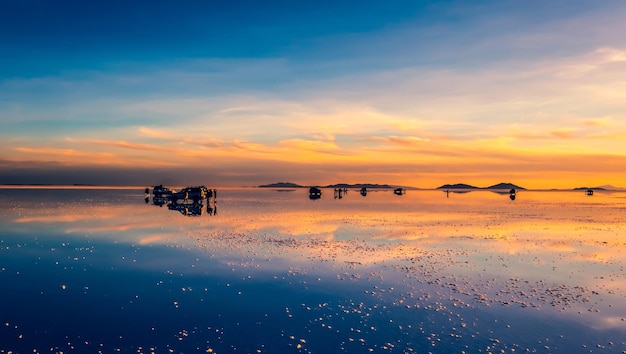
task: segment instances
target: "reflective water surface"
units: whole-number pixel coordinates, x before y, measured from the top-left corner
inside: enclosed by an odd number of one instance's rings
[[[220,189],[215,199],[194,205],[172,206],[147,200],[142,189],[0,189],[0,353],[135,352],[147,353],[190,352],[294,353],[429,352],[622,352],[626,351],[626,192],[545,192],[519,191],[512,201],[508,191],[460,193],[410,190],[398,195],[391,190],[349,190],[340,197],[331,190],[323,190],[320,199],[309,199],[308,190]]]

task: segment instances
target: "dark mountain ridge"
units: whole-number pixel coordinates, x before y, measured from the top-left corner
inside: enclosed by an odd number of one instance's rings
[[[358,189],[362,188],[375,189],[393,189],[399,187],[386,184],[375,184],[367,183],[353,184],[339,183],[323,186],[315,186],[321,188],[335,188]],[[278,182],[264,185],[257,186],[260,188],[308,188],[312,186],[304,186],[300,185],[290,182]],[[402,188],[413,189],[409,187],[404,187]]]
[[[261,188],[305,188],[305,187],[294,183],[288,182],[276,182],[278,183],[273,183],[265,185],[261,185],[257,187]]]
[[[479,187],[474,186],[466,184],[460,183],[456,183],[458,184],[446,184],[439,187],[436,189],[479,189]]]
[[[497,190],[503,190],[508,189],[506,190],[514,189],[525,190],[525,188],[516,185],[511,183],[506,183],[502,182],[488,187],[478,187],[462,183],[454,184],[446,184],[441,186],[435,189],[476,189]]]

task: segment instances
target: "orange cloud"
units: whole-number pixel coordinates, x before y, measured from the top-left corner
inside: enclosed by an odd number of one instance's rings
[[[593,127],[605,127],[609,125],[611,121],[611,119],[607,117],[603,118],[596,118],[586,119],[582,120],[582,124],[586,126]]]
[[[81,151],[73,149],[46,148],[36,148],[20,147],[16,147],[12,149],[14,150],[23,153],[38,155],[49,155],[71,157],[78,157],[101,158],[110,158],[114,156],[113,154],[109,153],[98,153]]]
[[[66,138],[66,142],[67,141],[71,143],[88,144],[108,146],[117,147],[128,149],[140,150],[153,151],[162,151],[167,150],[160,146],[147,144],[133,143],[121,140],[107,140],[85,139],[80,139]]]
[[[575,138],[575,135],[573,130],[569,129],[563,129],[559,130],[555,130],[550,132],[550,135],[563,139],[571,139]]]
[[[289,139],[287,140],[283,140],[279,142],[279,145],[284,148],[291,150],[295,152],[302,151],[308,151],[315,152],[323,154],[328,154],[345,155],[347,152],[342,151],[337,144],[333,141],[312,140],[298,139]]]
[[[166,139],[168,140],[171,139],[171,134],[168,133],[164,131],[156,130],[151,128],[145,127],[141,127],[137,130],[139,130],[140,134],[149,137],[153,138]]]
[[[375,141],[396,145],[412,147],[415,146],[420,145],[431,140],[427,138],[422,138],[414,136],[394,136],[382,137],[376,136],[369,139]]]

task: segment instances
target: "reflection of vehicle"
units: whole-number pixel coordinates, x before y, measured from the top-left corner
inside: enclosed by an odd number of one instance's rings
[[[168,198],[158,197],[153,197],[153,203],[154,205],[161,206],[169,204],[170,200]]]
[[[402,188],[398,188],[394,189],[394,194],[398,195],[402,195],[405,194],[405,190]]]
[[[202,215],[203,211],[203,204],[194,202],[195,203],[187,204],[168,204],[168,209],[178,211],[182,214],[186,216],[197,216]]]

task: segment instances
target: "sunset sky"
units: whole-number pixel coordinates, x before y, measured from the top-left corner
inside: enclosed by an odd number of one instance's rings
[[[507,181],[529,188],[568,188],[609,184],[626,186],[626,1],[220,1],[50,1],[8,0],[0,3],[0,184],[27,183],[129,185],[176,184],[204,184],[208,186],[249,186],[281,181],[320,185],[334,183],[386,183],[431,189],[445,183],[470,183],[481,187]]]

